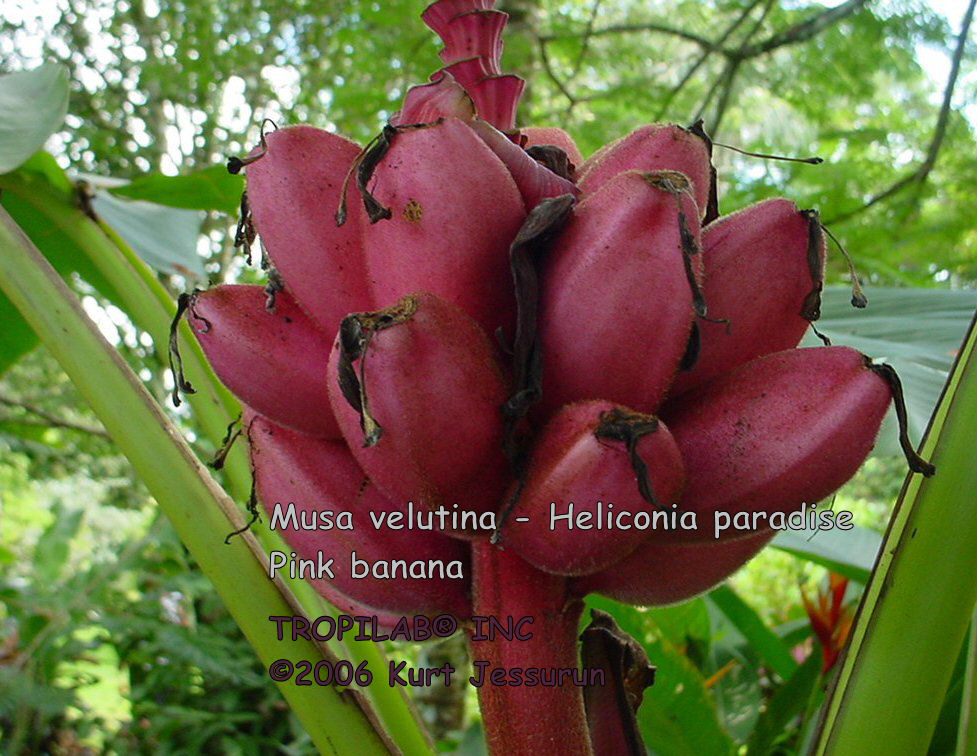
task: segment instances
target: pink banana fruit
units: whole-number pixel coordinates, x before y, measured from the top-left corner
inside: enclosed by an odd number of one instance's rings
[[[579,186],[585,194],[592,194],[618,174],[627,170],[637,170],[645,172],[672,171],[683,173],[691,184],[691,191],[697,207],[702,211],[707,207],[711,184],[710,159],[710,149],[706,142],[688,130],[674,125],[655,124],[641,127],[616,141],[605,146],[583,163],[578,173]]]
[[[463,543],[433,531],[412,530],[405,533],[371,524],[370,512],[388,514],[399,509],[379,493],[355,462],[345,443],[316,439],[275,425],[259,415],[248,418],[248,429],[257,493],[269,517],[277,504],[286,508],[293,504],[299,522],[318,523],[320,512],[352,511],[353,530],[287,528],[281,533],[300,559],[332,559],[335,578],[318,578],[312,582],[327,598],[337,592],[355,604],[385,612],[470,615],[468,578],[443,577],[435,566],[434,577],[354,577],[352,557],[368,562],[402,560],[409,564],[435,560],[444,565],[454,560],[462,563],[464,575],[468,573],[468,552]]]
[[[698,531],[673,530],[674,539],[703,540],[713,539],[714,513],[786,512],[826,498],[852,476],[873,447],[881,423],[892,398],[890,384],[874,370],[866,356],[845,346],[785,350],[758,358],[671,402],[661,410],[691,473],[680,508],[698,514]],[[722,537],[741,537],[746,531],[728,530]]]
[[[524,147],[529,148],[544,145],[555,145],[564,151],[571,162],[575,167],[575,172],[580,169],[584,162],[583,156],[570,135],[562,129],[554,127],[529,127],[519,129],[526,141]]]
[[[501,544],[540,570],[559,575],[585,575],[600,571],[620,561],[652,536],[654,531],[632,527],[637,520],[678,501],[684,482],[684,465],[678,449],[666,426],[653,417],[617,407],[610,402],[592,401],[568,405],[555,415],[536,440],[525,481],[514,489],[515,503],[500,534]],[[572,502],[574,517],[550,530],[550,510],[565,514]],[[625,512],[624,527],[607,528],[607,517],[613,522]],[[589,513],[586,523],[577,519]]]
[[[293,126],[266,134],[264,155],[247,166],[247,196],[259,236],[278,272],[287,281],[290,293],[331,341],[342,317],[349,312],[370,309],[374,304],[368,284],[358,215],[339,228],[332,217],[341,202],[345,174],[361,150],[357,145],[337,135],[307,126]]]
[[[689,372],[679,372],[669,392],[675,396],[756,357],[797,346],[812,321],[818,319],[826,245],[816,211],[799,211],[794,203],[784,199],[773,199],[758,203],[707,225],[702,232],[703,264],[707,272],[703,284],[703,293],[714,320],[698,322],[699,338],[698,360]],[[756,296],[761,288],[764,296]]]
[[[541,276],[540,335],[543,352],[543,409],[547,415],[568,402],[602,398],[644,412],[654,412],[661,402],[684,356],[699,299],[698,282],[702,271],[699,241],[698,209],[691,197],[689,180],[682,174],[670,171],[651,172],[625,171],[615,176],[578,204],[569,222],[553,244]]]
[[[356,460],[386,496],[402,507],[409,501],[428,509],[457,504],[464,510],[481,512],[496,508],[506,482],[506,464],[502,452],[502,417],[499,409],[506,396],[506,383],[491,341],[471,318],[454,306],[427,292],[406,297],[393,307],[372,313],[351,314],[344,320],[328,365],[330,400],[342,432]]]
[[[285,291],[277,294],[273,312],[266,308],[266,295],[261,286],[226,285],[192,295],[188,306],[189,322],[208,359],[221,381],[248,405],[277,423],[314,436],[340,438],[339,429],[328,403],[327,381],[324,366],[328,360],[331,342]]]
[[[650,606],[671,604],[686,600],[707,591],[721,582],[759,552],[776,534],[769,530],[737,539],[706,543],[656,544],[649,548],[639,550],[605,571],[575,579],[571,590],[577,594],[599,593],[626,603]]]
[[[366,225],[363,231],[363,250],[376,303],[391,303],[414,291],[428,291],[462,308],[490,334],[500,327],[511,328],[514,301],[505,251],[527,212],[518,189],[508,169],[472,129],[454,117],[444,121],[399,132],[373,174],[372,192],[377,202],[392,213],[388,220]],[[344,314],[360,308],[347,308]]]

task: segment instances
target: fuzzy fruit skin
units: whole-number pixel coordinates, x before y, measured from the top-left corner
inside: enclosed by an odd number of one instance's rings
[[[515,305],[508,262],[508,248],[527,213],[517,186],[505,166],[470,128],[455,117],[442,122],[398,133],[375,171],[371,186],[376,199],[391,211],[392,217],[364,227],[363,244],[375,302],[387,306],[412,291],[428,291],[462,308],[490,334],[499,326],[511,328]]]
[[[608,570],[574,580],[571,590],[581,596],[594,592],[631,604],[650,606],[666,605],[686,600],[710,589],[725,579],[759,552],[776,535],[771,530],[732,540],[707,543],[671,544],[650,544],[638,550]]]
[[[691,472],[680,508],[698,513],[698,531],[674,531],[675,540],[712,540],[714,512],[790,511],[825,498],[851,478],[871,450],[892,396],[888,384],[866,366],[865,356],[848,347],[821,347],[788,350],[760,357],[670,403],[661,410]],[[740,538],[750,531],[728,529],[721,538]]]
[[[345,399],[338,385],[340,354],[338,338],[328,365],[330,400],[341,430],[356,460],[388,498],[402,508],[411,500],[424,509],[457,503],[462,510],[484,511],[495,508],[508,482],[508,470],[502,451],[502,416],[499,410],[507,395],[507,384],[488,336],[462,310],[426,292],[409,297],[416,303],[416,310],[407,320],[374,333],[366,351],[365,386],[371,413],[384,431],[376,445],[365,447],[359,415]],[[359,360],[353,365],[359,371]]]
[[[639,128],[622,138],[605,146],[585,161],[578,172],[578,184],[585,194],[593,193],[619,173],[628,170],[653,171],[672,170],[685,174],[693,184],[693,195],[698,208],[703,209],[707,206],[710,187],[710,158],[708,148],[703,140],[677,125],[651,124]]]
[[[602,398],[643,412],[655,413],[685,353],[694,313],[679,228],[679,208],[698,244],[698,210],[686,191],[676,195],[659,187],[663,179],[676,188],[689,186],[681,174],[629,171],[619,174],[582,201],[550,249],[543,271],[539,324],[544,359],[542,410],[547,416],[566,402]],[[697,273],[701,271],[701,253],[691,259]]]
[[[360,212],[350,212],[345,225],[337,226],[334,216],[340,204],[342,183],[350,167],[361,151],[358,145],[337,135],[308,126],[291,126],[266,134],[267,152],[247,167],[247,192],[256,228],[271,259],[298,303],[315,321],[331,342],[342,317],[349,312],[369,309],[374,306],[369,290],[361,244]],[[352,181],[346,201],[351,210],[362,203]]]
[[[652,530],[596,529],[597,502],[613,503],[613,513],[653,512],[656,508],[640,496],[625,442],[597,437],[602,414],[617,409],[611,402],[591,401],[569,405],[560,410],[537,438],[525,484],[502,532],[502,544],[540,570],[558,575],[584,575],[604,570],[624,558],[652,535]],[[683,461],[676,445],[664,423],[658,423],[658,429],[637,441],[637,452],[648,466],[650,485],[655,496],[665,507],[679,500],[685,477]],[[589,512],[593,514],[589,531],[557,523],[555,531],[549,529],[550,502],[555,503],[558,515],[565,512],[570,501],[575,503],[574,513]],[[529,523],[515,522],[519,516],[529,516]]]
[[[470,610],[468,580],[441,578],[408,578],[378,579],[371,576],[355,579],[351,577],[350,555],[354,550],[358,558],[371,562],[382,559],[429,560],[461,560],[468,576],[468,552],[463,543],[434,531],[374,528],[368,511],[394,512],[398,508],[382,496],[363,474],[344,443],[311,438],[278,426],[259,415],[251,419],[248,432],[258,495],[269,517],[277,501],[285,506],[294,501],[297,518],[304,510],[314,517],[317,511],[353,511],[354,530],[322,530],[286,529],[281,533],[300,558],[316,560],[316,552],[321,551],[324,559],[334,558],[335,578],[310,581],[328,598],[335,591],[357,603],[386,612],[439,614],[445,612],[466,618]]]
[[[707,225],[702,231],[704,274],[703,292],[712,318],[729,320],[728,328],[722,323],[699,320],[700,346],[698,359],[690,371],[678,373],[669,394],[676,396],[757,357],[797,346],[810,324],[801,314],[806,298],[814,286],[809,265],[809,218],[787,199],[772,199],[760,202]],[[816,252],[819,265],[823,269],[825,254],[824,237],[819,232],[820,245]]]
[[[340,439],[339,428],[329,406],[324,367],[328,360],[331,343],[315,324],[298,306],[287,292],[278,292],[273,313],[265,308],[266,294],[261,286],[241,285],[224,285],[193,295],[188,320],[211,365],[223,383],[241,400],[275,422],[313,436]]]
[[[492,668],[573,668],[578,668],[577,627],[583,604],[567,592],[567,579],[540,572],[515,555],[484,541],[473,542],[473,615],[498,619],[532,617],[534,621],[521,629],[532,634],[530,639],[509,641],[497,636],[495,640],[471,640],[472,661],[489,661],[486,677]],[[566,754],[570,756],[588,756],[592,753],[583,705],[582,687],[565,683],[557,686],[494,686],[488,683],[479,689],[479,700],[489,752],[495,754]]]

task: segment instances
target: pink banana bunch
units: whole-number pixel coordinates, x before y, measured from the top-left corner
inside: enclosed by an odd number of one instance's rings
[[[315,586],[340,609],[394,623],[399,615],[453,613],[464,625],[470,616],[534,617],[532,640],[506,642],[471,633],[473,658],[501,668],[577,668],[576,632],[583,597],[591,591],[642,605],[680,601],[712,587],[757,553],[774,535],[766,522],[713,537],[714,513],[789,512],[830,495],[853,475],[869,452],[893,395],[902,407],[895,374],[848,347],[796,348],[819,310],[826,245],[817,213],[774,198],[720,218],[710,140],[700,126],[646,125],[584,159],[568,134],[557,128],[514,128],[522,81],[499,66],[506,17],[488,0],[438,0],[422,16],[444,42],[442,69],[406,95],[403,108],[366,148],[311,126],[290,126],[263,135],[259,148],[228,166],[248,173],[237,242],[250,248],[259,233],[269,287],[225,285],[186,297],[181,304],[217,375],[243,403],[257,494],[269,514],[290,503],[303,523],[324,513],[352,512],[355,529],[288,529],[282,533],[300,558],[334,557],[337,575]],[[613,752],[602,724],[587,720],[579,686],[485,686],[478,692],[492,752]],[[358,577],[350,569],[352,555],[361,560],[410,562],[411,575]],[[622,512],[631,524],[658,516],[699,519],[699,527],[620,528]],[[409,528],[376,527],[374,518],[416,522]],[[902,435],[913,469],[931,473]],[[572,506],[573,514],[551,530],[550,517]]]

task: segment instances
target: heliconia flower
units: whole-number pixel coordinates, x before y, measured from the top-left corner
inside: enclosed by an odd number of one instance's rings
[[[832,572],[829,576],[829,583],[827,591],[818,591],[813,602],[802,589],[801,598],[813,630],[822,652],[822,675],[826,674],[833,668],[846,644],[854,621],[853,611],[844,607],[844,600],[849,582],[847,578]]]
[[[826,498],[849,479],[869,453],[891,399],[904,419],[901,387],[892,369],[846,347],[796,348],[809,325],[819,317],[825,250],[818,214],[774,198],[720,218],[711,142],[700,125],[645,124],[585,159],[567,133],[555,127],[515,127],[522,80],[501,71],[502,33],[507,17],[489,0],[437,0],[422,17],[444,40],[443,69],[408,92],[400,111],[366,147],[304,124],[271,131],[251,154],[228,163],[248,176],[238,241],[247,246],[259,238],[271,266],[269,287],[222,286],[181,299],[181,306],[217,375],[243,403],[257,496],[269,514],[288,504],[308,518],[324,510],[356,514],[356,529],[282,529],[299,559],[326,551],[340,567],[334,580],[314,580],[316,589],[343,611],[373,613],[389,625],[401,614],[453,612],[471,637],[473,658],[508,667],[577,668],[577,624],[584,595],[595,592],[634,604],[670,604],[709,590],[756,554],[775,534],[765,519],[714,538],[713,516],[788,513]],[[493,753],[602,753],[627,739],[633,709],[611,706],[605,695],[582,695],[579,686],[488,686],[479,689],[486,739]],[[572,500],[576,513],[682,514],[700,517],[699,529],[549,529],[550,508],[565,512]],[[368,516],[455,508],[489,517],[490,527],[393,530],[372,525]],[[463,576],[352,577],[348,562],[354,552],[361,559],[454,563]],[[484,639],[469,617],[533,617],[532,637],[512,642]],[[913,470],[927,475],[934,469],[916,456],[903,428],[900,438]],[[177,387],[192,390],[178,369]]]

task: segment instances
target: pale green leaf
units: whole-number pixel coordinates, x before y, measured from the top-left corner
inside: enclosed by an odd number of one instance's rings
[[[0,174],[12,171],[22,164],[43,146],[48,137],[62,126],[67,111],[68,97],[68,74],[64,66],[57,64],[45,64],[33,70],[15,72],[0,76],[0,170]]]

